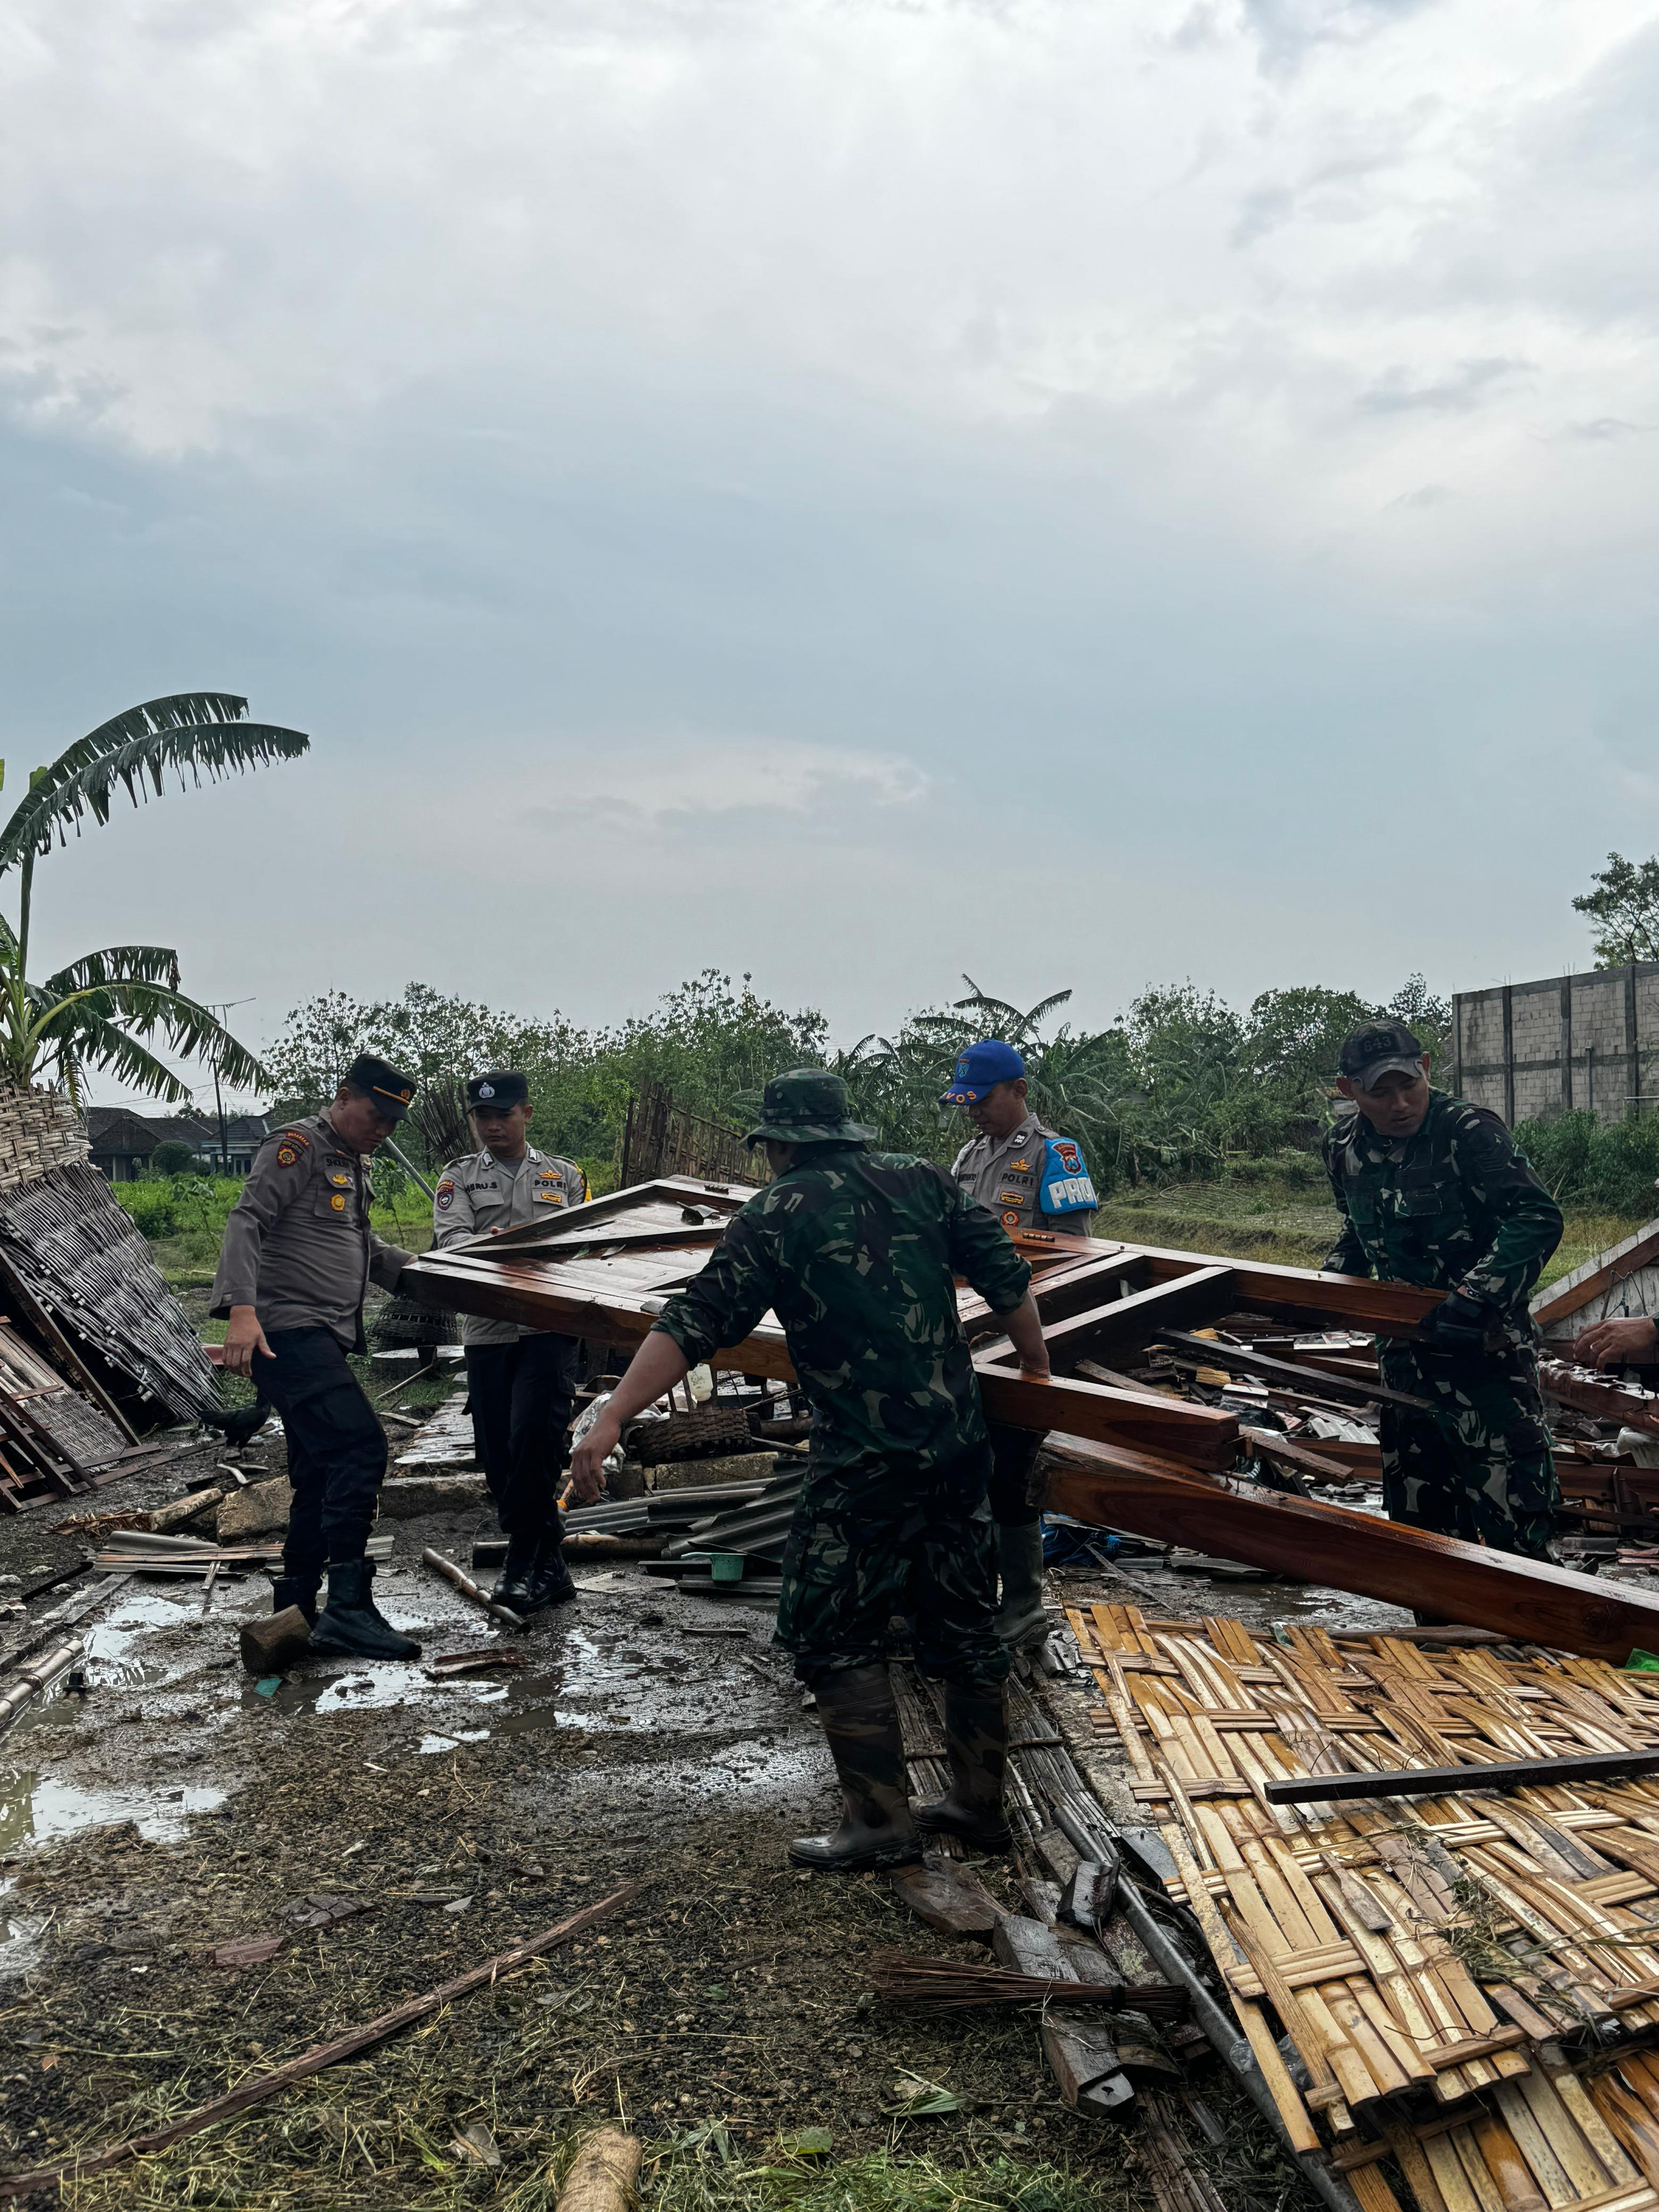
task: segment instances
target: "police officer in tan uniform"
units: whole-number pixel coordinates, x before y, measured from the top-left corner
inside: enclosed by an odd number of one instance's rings
[[[293,1497],[274,1610],[296,1604],[313,1623],[313,1649],[371,1658],[414,1658],[421,1646],[387,1624],[372,1601],[373,1564],[365,1555],[387,1461],[385,1431],[348,1364],[348,1354],[365,1351],[362,1313],[368,1282],[392,1291],[412,1255],[382,1241],[372,1229],[366,1160],[408,1112],[414,1084],[383,1060],[362,1054],[349,1068],[325,1112],[286,1124],[265,1138],[228,1222],[214,1286],[212,1312],[228,1320],[222,1361],[227,1370],[248,1376],[283,1418]],[[316,1609],[325,1566],[329,1578],[326,1608]]]
[[[1014,1233],[1034,1231],[1087,1236],[1092,1233],[1097,1200],[1079,1146],[1048,1127],[1028,1105],[1025,1064],[1018,1051],[1000,1040],[987,1040],[971,1046],[957,1060],[951,1083],[939,1103],[963,1106],[978,1134],[960,1150],[951,1168],[955,1179]],[[1029,1496],[1041,1434],[991,1424],[994,1461],[989,1495],[996,1530],[1001,1595],[998,1616],[998,1632],[1011,1647],[1039,1639],[1044,1632],[1041,1508]]]
[[[532,1331],[507,1322],[463,1315],[461,1321],[477,1455],[486,1476],[509,1549],[493,1595],[521,1615],[576,1598],[564,1560],[558,1490],[576,1381],[577,1341],[567,1336]],[[526,1133],[532,1113],[526,1079],[516,1071],[495,1071],[469,1081],[465,1093],[480,1150],[449,1163],[437,1185],[434,1207],[434,1244],[441,1249],[545,1218],[586,1201],[588,1186],[580,1164],[531,1147]]]

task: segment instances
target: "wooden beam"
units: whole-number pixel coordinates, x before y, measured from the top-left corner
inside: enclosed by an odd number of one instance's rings
[[[1178,1455],[1186,1471],[1197,1467],[1216,1473],[1234,1464],[1240,1435],[1237,1415],[1187,1403],[1160,1395],[1113,1389],[1059,1376],[1045,1384],[976,1359],[982,1404],[988,1420],[1018,1427],[1095,1438],[1131,1449]]]
[[[1318,1775],[1266,1781],[1261,1796],[1270,1804],[1318,1803],[1346,1799],[1405,1796],[1440,1796],[1602,1781],[1659,1771],[1659,1747],[1487,1764]]]
[[[1279,1318],[1327,1328],[1338,1325],[1408,1340],[1417,1337],[1424,1316],[1443,1300],[1443,1291],[1233,1258],[1226,1262],[1233,1275],[1237,1304]],[[1152,1282],[1172,1280],[1197,1268],[1217,1264],[1212,1255],[1142,1246],[1133,1248],[1146,1261]]]
[[[1044,1338],[1056,1370],[1068,1370],[1081,1358],[1112,1359],[1140,1350],[1166,1330],[1192,1322],[1203,1327],[1236,1303],[1233,1268],[1228,1264],[1212,1262],[1108,1304],[1091,1306],[1051,1326],[1044,1315]]]
[[[1194,1477],[1176,1464],[1093,1443],[1055,1439],[1048,1446],[1047,1504],[1090,1525],[1116,1528],[1400,1605],[1429,1611],[1522,1641],[1540,1643],[1622,1664],[1635,1649],[1659,1650],[1659,1596],[1333,1505],[1272,1493],[1241,1493]]]
[[[1259,1456],[1312,1477],[1317,1482],[1347,1484],[1352,1478],[1347,1466],[1274,1431],[1246,1425],[1242,1431],[1243,1442]]]
[[[1234,1461],[1239,1431],[1236,1415],[1152,1394],[1115,1389],[1060,1377],[1048,1383],[1030,1380],[982,1357],[975,1360],[987,1418],[1014,1426],[1071,1434],[1176,1455],[1192,1467],[1218,1470]],[[426,1304],[472,1312],[610,1344],[635,1347],[648,1333],[667,1297],[577,1287],[550,1264],[447,1252],[422,1255],[404,1270],[399,1286]],[[790,1382],[797,1380],[780,1329],[767,1329],[714,1355],[717,1367]]]

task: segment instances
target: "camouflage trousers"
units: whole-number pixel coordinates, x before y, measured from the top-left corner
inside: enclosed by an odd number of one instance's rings
[[[1534,1559],[1559,1560],[1554,1522],[1559,1495],[1537,1382],[1535,1352],[1521,1347],[1491,1355],[1454,1355],[1386,1340],[1379,1348],[1383,1383],[1431,1401],[1433,1412],[1382,1407],[1380,1428],[1385,1510],[1392,1520]]]
[[[886,1657],[890,1618],[901,1612],[911,1624],[915,1655],[923,1672],[969,1689],[994,1690],[1009,1673],[1009,1657],[996,1632],[997,1577],[994,1527],[987,1495],[991,1450],[984,1444],[940,1468],[920,1468],[908,1455],[896,1454],[872,1467],[815,1472],[811,1462],[785,1549],[777,1640],[794,1655],[796,1674],[808,1684],[826,1673],[879,1663]]]

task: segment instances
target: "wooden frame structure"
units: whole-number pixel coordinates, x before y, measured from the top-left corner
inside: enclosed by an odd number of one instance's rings
[[[992,1314],[970,1291],[958,1295],[988,1417],[1049,1434],[1049,1504],[1079,1520],[1223,1553],[1229,1558],[1616,1662],[1637,1648],[1659,1651],[1659,1597],[1340,1508],[1221,1480],[1259,1449],[1231,1413],[1091,1376],[1138,1357],[1167,1332],[1191,1333],[1242,1310],[1304,1328],[1348,1328],[1410,1340],[1441,1294],[1409,1286],[1156,1248],[1031,1231],[1013,1238],[1030,1262],[1054,1376],[1047,1385],[1024,1378]],[[401,1286],[421,1301],[629,1348],[638,1345],[672,1294],[698,1271],[752,1188],[667,1176],[412,1262]],[[794,1380],[780,1325],[769,1316],[750,1338],[716,1354],[716,1365],[752,1376]],[[1307,1369],[1310,1386],[1330,1379]]]

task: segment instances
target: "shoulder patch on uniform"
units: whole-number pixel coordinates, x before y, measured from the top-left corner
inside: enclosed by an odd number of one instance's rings
[[[1098,1199],[1082,1155],[1075,1141],[1056,1137],[1046,1139],[1046,1158],[1041,1189],[1041,1204],[1045,1212],[1055,1215],[1097,1208]]]
[[[309,1149],[311,1139],[302,1129],[291,1127],[282,1131],[280,1140],[283,1144],[296,1146],[301,1149]]]
[[[440,1210],[448,1210],[453,1205],[456,1189],[455,1182],[446,1176],[438,1185],[434,1195],[434,1203]]]

